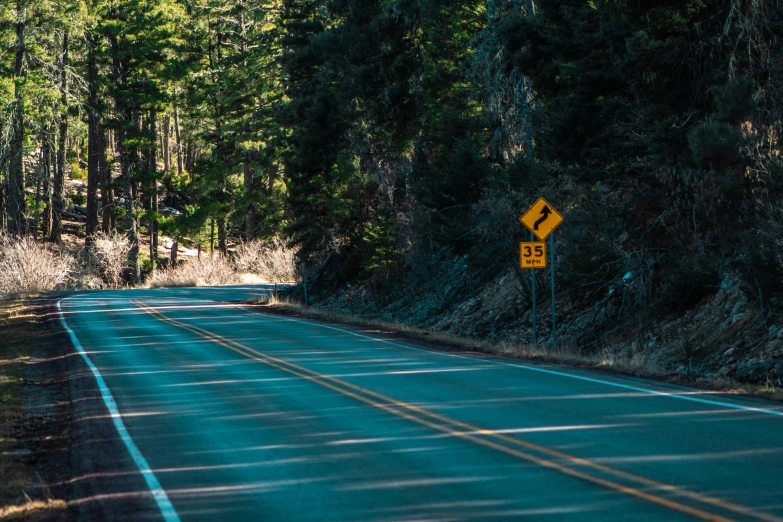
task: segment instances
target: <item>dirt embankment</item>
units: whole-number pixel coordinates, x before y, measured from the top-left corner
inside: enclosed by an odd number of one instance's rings
[[[0,403],[0,520],[67,520],[69,516],[63,489],[69,475],[68,455],[71,438],[71,426],[67,366],[61,338],[46,323],[52,320],[43,301],[23,302],[16,301],[0,303]]]
[[[602,292],[596,292],[591,300],[575,300],[565,292],[558,292],[556,301],[557,343],[552,343],[552,319],[548,272],[540,275],[537,314],[538,344],[532,342],[532,316],[529,278],[510,268],[479,282],[463,260],[458,257],[436,274],[418,284],[395,282],[389,285],[374,283],[341,288],[331,284],[314,285],[310,290],[310,303],[320,310],[438,332],[454,338],[456,344],[465,339],[477,340],[487,351],[525,358],[537,358],[611,370],[688,385],[749,393],[783,400],[783,324],[778,324],[736,274],[725,273],[716,288],[709,288],[701,302],[686,309],[663,313],[645,304],[649,294],[649,282],[635,270],[618,270],[616,281]],[[289,293],[288,299],[303,301],[301,287]]]

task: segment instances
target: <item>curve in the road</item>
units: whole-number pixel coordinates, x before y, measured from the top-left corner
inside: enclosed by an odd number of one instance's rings
[[[147,305],[138,300],[132,300],[133,304],[162,322],[190,332],[204,339],[244,356],[307,380],[392,414],[446,434],[472,442],[600,486],[651,502],[670,509],[709,521],[730,521],[731,519],[705,510],[706,506],[698,508],[639,489],[636,485],[643,485],[706,505],[769,522],[783,522],[780,517],[756,511],[750,508],[629,473],[500,433],[482,428],[450,418],[301,366],[263,353],[238,342],[168,317],[158,309]],[[591,469],[592,474],[546,458],[540,454],[565,461],[569,464]],[[598,472],[611,475],[613,480],[600,476]],[[634,484],[621,484],[617,479],[622,479]]]

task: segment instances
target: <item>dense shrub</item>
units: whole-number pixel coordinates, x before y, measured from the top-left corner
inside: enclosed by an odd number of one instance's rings
[[[247,273],[257,275],[269,282],[292,282],[298,280],[296,268],[296,251],[289,248],[281,241],[266,242],[258,240],[254,240],[239,245],[233,258],[233,263],[237,272],[243,274]]]
[[[226,258],[219,256],[202,256],[201,258],[191,259],[179,265],[159,270],[153,273],[148,283],[151,288],[179,287],[218,286],[232,284],[238,282],[236,271]]]
[[[96,237],[89,253],[92,260],[98,265],[100,274],[105,282],[112,287],[119,287],[122,281],[124,271],[128,266],[128,253],[130,250],[130,244],[125,236],[115,232],[116,233],[110,235],[100,234]]]
[[[54,252],[51,248],[37,243],[31,238],[14,238],[3,235],[0,239],[0,297],[9,294],[20,294],[50,291],[55,290],[66,281],[72,265],[72,259]]]

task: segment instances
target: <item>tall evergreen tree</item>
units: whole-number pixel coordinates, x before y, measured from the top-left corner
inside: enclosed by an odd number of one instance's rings
[[[107,39],[111,71],[111,82],[109,93],[114,103],[113,119],[107,122],[107,127],[114,129],[116,133],[124,198],[124,225],[130,244],[129,261],[130,271],[129,282],[139,283],[141,266],[139,259],[139,227],[142,175],[149,172],[149,161],[144,162],[142,156],[155,146],[157,137],[142,124],[165,98],[165,92],[160,82],[171,63],[167,61],[167,51],[175,45],[174,22],[180,14],[174,6],[160,0],[132,0],[119,4],[113,3],[103,6],[100,22],[96,30]]]

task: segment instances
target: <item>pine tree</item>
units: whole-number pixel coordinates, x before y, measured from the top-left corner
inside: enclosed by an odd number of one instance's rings
[[[107,57],[110,61],[111,77],[109,93],[114,103],[114,115],[106,126],[115,130],[119,152],[121,175],[125,204],[124,226],[131,246],[129,254],[129,281],[134,284],[140,281],[139,242],[139,209],[142,197],[142,188],[149,190],[151,179],[149,151],[156,146],[157,137],[143,122],[148,122],[167,96],[161,80],[170,76],[169,67],[175,64],[168,60],[168,54],[175,46],[175,23],[180,14],[174,5],[158,0],[132,0],[119,4],[113,3],[103,6],[100,20],[95,30],[108,41]]]

